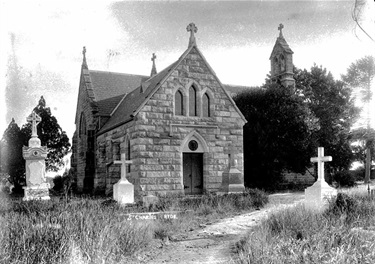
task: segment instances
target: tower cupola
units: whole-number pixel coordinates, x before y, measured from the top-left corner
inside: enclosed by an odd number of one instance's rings
[[[294,88],[295,82],[293,75],[293,52],[287,43],[283,35],[282,29],[285,27],[281,23],[278,28],[279,32],[279,37],[278,37],[274,46],[270,57],[271,65],[271,80],[274,82],[278,82],[285,86],[293,86]]]

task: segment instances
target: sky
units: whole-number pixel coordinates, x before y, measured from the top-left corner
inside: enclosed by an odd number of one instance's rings
[[[269,57],[279,32],[277,28],[281,22],[284,26],[283,35],[294,53],[293,58],[296,67],[309,69],[315,63],[328,69],[337,80],[344,74],[351,63],[367,55],[375,55],[375,45],[356,26],[351,17],[351,13],[354,1],[300,1],[296,2],[278,1],[139,1],[116,2],[112,1],[79,1],[1,0],[0,8],[0,135],[4,131],[13,117],[18,125],[22,126],[42,95],[45,99],[46,103],[70,139],[75,129],[74,121],[82,59],[82,47],[86,46],[87,51],[86,56],[89,69],[146,75],[150,74],[152,53],[157,54],[156,65],[159,72],[178,59],[188,46],[189,34],[185,28],[193,21],[199,30],[195,35],[198,46],[222,83],[249,86],[261,86],[270,70]],[[369,0],[362,19],[363,26],[374,36],[374,24],[375,2]]]

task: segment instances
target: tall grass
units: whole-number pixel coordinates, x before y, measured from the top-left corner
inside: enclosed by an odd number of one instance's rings
[[[322,212],[316,212],[305,209],[303,205],[299,205],[293,208],[289,208],[270,215],[259,227],[251,232],[237,243],[238,263],[245,263],[313,263],[374,263],[375,257],[375,201],[365,195],[351,195],[339,194],[337,198],[330,201],[328,209]]]
[[[1,224],[0,237],[2,242],[0,250],[0,263],[104,263],[119,262],[148,244],[152,237],[152,232],[149,223],[125,221],[118,208],[102,206],[100,201],[89,199],[82,199],[71,203],[62,203],[58,200],[48,201],[32,201],[26,202],[14,201],[7,204],[7,208],[2,208],[0,218]]]
[[[199,197],[191,198],[171,196],[160,197],[159,202],[149,208],[144,208],[139,204],[124,208],[109,200],[86,198],[74,198],[68,202],[55,197],[50,201],[32,201],[24,202],[19,199],[11,199],[4,194],[0,193],[0,263],[120,263],[131,263],[135,255],[146,250],[153,238],[160,239],[168,239],[179,233],[194,229],[202,223],[244,210],[248,211],[267,203],[268,198],[263,192],[256,190],[249,190],[243,194],[233,194],[220,196],[209,194]],[[142,212],[146,211],[182,211],[177,220],[161,219],[154,221],[127,221],[124,214],[134,212]]]

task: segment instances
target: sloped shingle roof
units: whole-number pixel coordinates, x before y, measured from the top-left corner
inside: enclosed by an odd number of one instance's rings
[[[132,116],[133,112],[139,107],[160,83],[169,72],[173,68],[177,62],[176,62],[171,65],[156,75],[147,80],[149,84],[145,91],[141,92],[141,85],[139,84],[137,88],[126,95],[124,99],[118,106],[116,110],[106,124],[102,128],[98,133],[102,133],[112,128],[117,126],[125,121],[129,120]]]
[[[276,41],[273,49],[271,53],[270,59],[271,59],[273,54],[274,54],[275,49],[278,45],[282,47],[283,48],[285,52],[293,54],[294,53],[289,46],[283,36],[279,36]]]
[[[150,77],[147,76],[118,73],[90,70],[90,75],[95,96],[96,101],[104,100],[116,96],[123,95],[132,91],[140,85],[142,81]]]

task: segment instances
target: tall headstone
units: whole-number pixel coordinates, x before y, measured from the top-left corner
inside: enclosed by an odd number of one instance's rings
[[[114,164],[121,164],[121,178],[113,187],[113,199],[122,205],[134,203],[134,186],[127,180],[126,175],[126,165],[128,164],[132,164],[132,160],[126,160],[125,157],[125,153],[121,153],[121,160],[117,161],[119,160],[114,161]]]
[[[47,156],[48,151],[46,146],[41,146],[41,142],[37,135],[37,125],[40,123],[41,119],[34,111],[26,120],[32,124],[32,135],[28,143],[28,147],[24,146],[23,149],[23,156],[26,161],[26,187],[23,187],[24,191],[24,196],[23,200],[49,200],[49,183],[46,182],[45,173],[45,160]]]
[[[238,170],[237,165],[237,161],[234,156],[240,152],[235,148],[231,147],[226,151],[225,150],[225,154],[228,154],[229,164],[228,168],[223,172],[222,177],[222,184],[220,189],[220,193],[241,193],[245,191],[243,174]]]
[[[318,151],[318,157],[311,158],[311,162],[318,162],[318,178],[316,182],[305,190],[305,206],[311,208],[320,208],[324,207],[327,203],[327,199],[337,195],[337,190],[329,186],[324,177],[324,162],[332,161],[332,156],[324,156],[324,148],[319,146]]]

